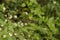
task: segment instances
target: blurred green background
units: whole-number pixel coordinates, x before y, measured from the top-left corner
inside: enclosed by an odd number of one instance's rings
[[[0,40],[60,40],[60,0],[0,0]]]

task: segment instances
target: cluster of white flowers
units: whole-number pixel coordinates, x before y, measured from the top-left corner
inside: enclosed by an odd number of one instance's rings
[[[0,31],[2,30],[2,27],[5,26],[1,24]]]
[[[24,26],[23,22],[22,24],[21,22],[21,26]]]
[[[7,36],[8,35],[3,35],[3,38],[6,38]],[[11,33],[9,33],[9,36],[13,36],[13,34]],[[15,37],[17,34],[18,33],[14,33]]]
[[[9,33],[10,36],[13,36],[12,33]]]

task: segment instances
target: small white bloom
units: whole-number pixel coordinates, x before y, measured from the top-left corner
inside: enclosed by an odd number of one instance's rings
[[[22,24],[21,22],[21,26],[24,26],[23,22]]]
[[[3,11],[7,10],[5,9],[7,8],[3,7]]]
[[[12,15],[10,15],[9,19],[12,19]]]
[[[14,23],[15,26],[17,26],[17,23]]]
[[[14,18],[17,18],[17,15],[14,15]]]
[[[6,35],[3,35],[3,38],[6,38]]]
[[[24,24],[27,25],[27,23]]]
[[[18,33],[14,33],[15,37],[17,34]]]
[[[47,28],[42,28],[45,30],[47,30]]]
[[[3,27],[5,25],[0,25]]]
[[[5,19],[5,23],[6,22],[9,20]]]
[[[30,37],[30,35],[27,36]]]
[[[10,36],[13,36],[11,35],[13,34],[9,33]]]
[[[22,5],[22,7],[25,7],[26,6],[24,2]]]
[[[56,1],[53,1],[54,4],[56,4]]]
[[[7,17],[7,15],[3,15],[6,17]]]
[[[25,12],[26,15],[28,15],[28,12]]]
[[[24,40],[26,40],[25,38]]]

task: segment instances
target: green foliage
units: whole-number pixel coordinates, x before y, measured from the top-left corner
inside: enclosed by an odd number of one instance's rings
[[[59,0],[5,0],[2,2],[1,0],[0,9],[0,40],[60,40],[60,5]]]

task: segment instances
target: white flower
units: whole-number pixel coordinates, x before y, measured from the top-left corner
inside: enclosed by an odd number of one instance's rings
[[[24,26],[23,22],[22,24],[21,22],[21,26]]]
[[[28,15],[28,12],[25,12],[26,15]]]
[[[27,25],[27,23],[24,24]]]
[[[56,1],[53,1],[54,4],[56,4]]]
[[[3,7],[3,11],[7,10],[5,9],[7,8]]]
[[[3,15],[6,17],[7,17],[7,15]]]
[[[5,23],[6,22],[9,20],[5,19]]]
[[[22,7],[25,7],[26,6],[24,2],[22,5]]]
[[[14,23],[15,26],[17,26],[17,23]]]
[[[5,25],[0,25],[3,27]]]
[[[3,35],[3,38],[6,38],[6,35]]]
[[[47,28],[42,28],[45,30],[47,30]]]
[[[27,39],[22,39],[25,40]]]
[[[27,36],[30,37],[30,35]]]
[[[13,34],[9,33],[10,36],[13,36],[11,35]]]
[[[18,33],[14,33],[15,37],[17,34]]]
[[[14,18],[17,18],[17,15],[14,15]]]
[[[12,19],[12,15],[10,15],[9,19]]]

